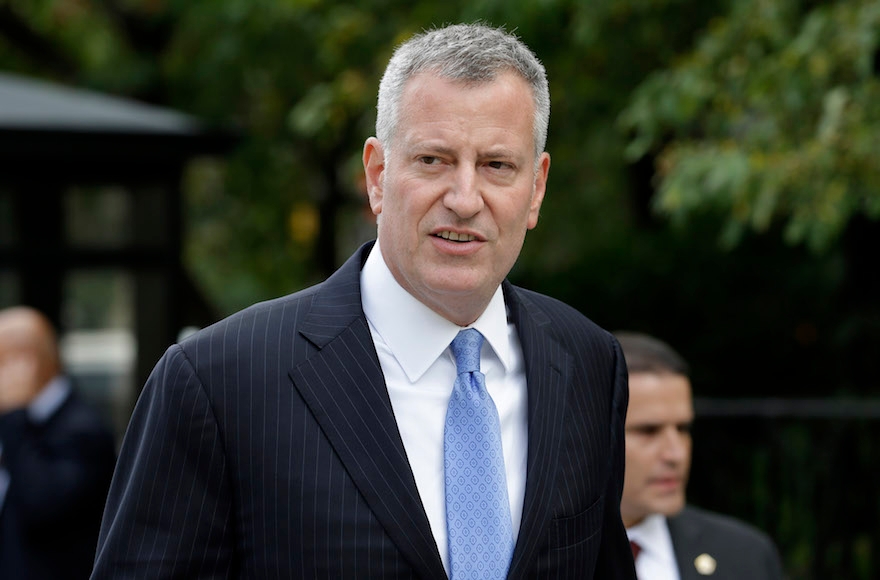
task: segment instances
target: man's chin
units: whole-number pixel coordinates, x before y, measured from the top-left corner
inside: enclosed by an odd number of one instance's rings
[[[679,496],[675,498],[665,498],[655,504],[656,512],[668,517],[674,516],[681,512],[685,505],[685,500],[684,496]]]

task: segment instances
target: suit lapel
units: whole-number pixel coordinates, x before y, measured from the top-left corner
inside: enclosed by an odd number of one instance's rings
[[[388,534],[421,577],[442,579],[446,577],[397,427],[384,379],[361,305],[360,288],[360,270],[370,247],[365,246],[321,286],[300,333],[318,347],[318,351],[290,372],[291,378],[354,482]]]
[[[552,502],[556,496],[555,483],[571,361],[568,352],[546,331],[550,320],[527,299],[525,295],[505,281],[504,288],[506,302],[520,339],[525,363],[528,394],[528,446],[527,475],[522,520],[509,576],[510,579],[526,577],[529,566],[534,560],[541,541],[546,535],[551,513]]]
[[[666,519],[681,580],[698,580],[702,577],[697,573],[694,563],[689,558],[699,540],[699,529],[693,519],[687,517],[687,506],[682,513],[675,517]]]

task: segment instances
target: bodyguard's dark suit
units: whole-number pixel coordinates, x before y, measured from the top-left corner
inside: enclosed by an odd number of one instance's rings
[[[0,439],[3,443],[3,463],[10,476],[10,483],[0,514],[0,580],[76,580],[88,578],[94,558],[101,516],[115,461],[114,437],[98,413],[75,393],[72,393],[44,423],[33,423],[23,408],[0,416]]]
[[[784,577],[778,552],[770,538],[758,530],[730,517],[710,512],[688,505],[680,514],[667,520],[680,573],[682,580],[703,580],[710,577],[714,580],[780,580]],[[703,555],[709,555],[716,563],[715,571],[709,576],[700,573],[695,565],[695,560]]]
[[[133,415],[113,483],[102,528],[94,578],[419,578],[440,580],[446,577],[394,418],[384,379],[361,305],[359,273],[371,246],[367,244],[325,283],[290,296],[255,305],[170,348],[154,369]],[[529,448],[524,512],[509,578],[634,578],[631,556],[619,514],[624,455],[623,426],[627,397],[624,360],[614,339],[563,303],[505,284],[504,294],[523,347],[528,385]]]

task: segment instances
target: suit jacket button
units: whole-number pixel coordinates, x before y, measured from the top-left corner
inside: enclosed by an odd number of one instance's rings
[[[717,562],[711,555],[704,553],[695,558],[694,565],[698,573],[705,576],[712,575],[715,571],[717,567]]]

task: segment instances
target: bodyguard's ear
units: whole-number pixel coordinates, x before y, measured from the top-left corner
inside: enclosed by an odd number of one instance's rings
[[[382,203],[384,191],[384,182],[385,154],[383,146],[376,137],[369,137],[364,144],[363,157],[363,163],[365,174],[367,191],[370,205],[373,214],[378,216],[382,210]]]

